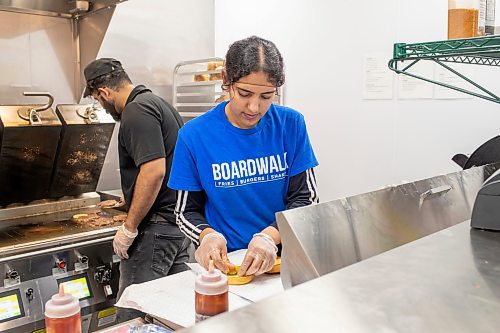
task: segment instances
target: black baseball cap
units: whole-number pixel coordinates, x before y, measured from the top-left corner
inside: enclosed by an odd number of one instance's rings
[[[122,64],[117,60],[113,58],[101,58],[93,61],[86,66],[84,70],[84,74],[86,82],[86,86],[83,97],[86,97],[90,95],[92,89],[89,85],[89,81],[90,82],[97,78],[112,72],[116,70],[123,70]]]

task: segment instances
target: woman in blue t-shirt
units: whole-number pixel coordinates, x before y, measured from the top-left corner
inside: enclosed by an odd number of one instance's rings
[[[240,276],[264,273],[273,267],[281,240],[275,217],[276,212],[317,203],[318,197],[313,169],[318,164],[309,140],[303,116],[295,110],[272,103],[278,88],[284,84],[283,58],[273,42],[253,36],[232,44],[226,54],[225,67],[222,73],[224,90],[229,94],[230,100],[222,103],[201,116],[187,123],[179,132],[168,187],[178,190],[176,211],[177,225],[197,246],[195,257],[199,264],[207,268],[210,260],[214,260],[215,265],[226,273],[229,269],[226,252],[248,248],[239,271]]]

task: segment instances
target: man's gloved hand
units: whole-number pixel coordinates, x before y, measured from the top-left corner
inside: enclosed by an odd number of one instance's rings
[[[200,265],[206,269],[208,269],[209,265],[209,261],[212,260],[217,268],[226,274],[229,270],[227,254],[227,242],[225,238],[221,233],[215,232],[210,232],[204,236],[199,247],[195,252],[195,259]]]
[[[253,237],[248,246],[247,252],[238,272],[238,276],[251,275],[260,275],[270,270],[274,266],[277,256],[278,249],[272,237],[264,233],[256,233]]]
[[[121,196],[119,200],[115,205],[113,208],[119,208],[125,205],[126,204],[124,196]]]
[[[113,240],[113,244],[114,252],[122,259],[128,259],[129,257],[127,252],[129,248],[132,244],[135,238],[138,234],[138,231],[134,232],[127,230],[124,224],[122,224],[115,235]]]

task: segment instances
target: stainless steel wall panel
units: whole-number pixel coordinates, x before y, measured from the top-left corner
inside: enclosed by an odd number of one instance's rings
[[[39,15],[53,15],[51,16],[63,15],[70,16],[69,12],[71,8],[70,1],[64,0],[52,0],[48,1],[30,0],[0,0],[0,10],[10,11],[15,12],[27,13]]]
[[[112,6],[113,7],[106,7],[100,10],[99,11],[83,17],[77,21],[77,33],[73,37],[79,46],[79,52],[77,52],[77,61],[79,65],[75,67],[75,71],[79,71],[77,79],[74,83],[75,93],[75,101],[79,101],[83,93],[86,84],[83,72],[86,65],[97,58],[97,55],[102,45],[106,33],[116,7]],[[119,59],[119,55],[113,56]]]
[[[41,104],[46,102],[46,98],[24,97],[22,93],[26,91],[48,91],[54,96],[55,104],[73,102],[74,64],[72,32],[70,20],[53,17],[48,17],[0,11],[0,64],[0,104],[10,104],[14,105],[29,104]]]
[[[479,189],[484,181],[499,165],[489,165],[391,187],[368,193],[311,206],[278,213],[277,219],[280,230],[284,252],[282,256],[282,277],[285,287],[290,287],[392,249],[470,219],[473,203]]]
[[[353,197],[347,199],[351,208],[350,213],[356,238],[359,245],[361,260],[391,249],[470,218],[470,210],[466,202],[456,175],[452,174],[389,188]]]
[[[317,205],[316,209],[312,210],[304,208],[283,212],[283,215],[278,215],[281,236],[288,241],[283,244],[282,267],[298,273],[290,283],[293,285],[307,281],[356,262],[359,260],[352,227],[345,209],[343,202],[339,200],[326,203],[322,205]],[[292,224],[284,223],[287,218],[296,221]],[[293,235],[301,235],[301,238],[293,237]]]

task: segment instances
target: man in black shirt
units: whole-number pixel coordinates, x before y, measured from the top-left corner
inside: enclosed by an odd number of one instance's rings
[[[188,261],[188,249],[190,242],[181,232],[176,224],[174,213],[176,201],[176,193],[167,187],[178,130],[183,124],[180,116],[172,106],[142,85],[134,86],[118,60],[110,58],[101,58],[92,62],[85,68],[84,73],[87,84],[83,97],[92,96],[117,121],[121,121],[118,139],[119,159],[122,189],[125,201],[129,206],[127,219],[117,232],[113,241],[114,252],[123,259],[120,264],[119,298],[126,287],[132,284],[145,282],[188,269],[184,263]],[[134,310],[119,309],[118,315],[120,322],[142,314]]]

